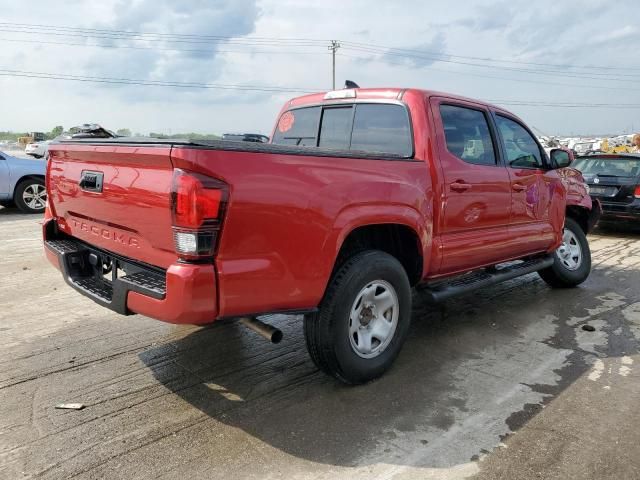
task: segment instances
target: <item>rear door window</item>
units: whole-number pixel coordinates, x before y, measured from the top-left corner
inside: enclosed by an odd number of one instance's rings
[[[493,142],[485,113],[479,110],[458,106],[444,104],[439,107],[445,133],[447,150],[454,155],[465,162],[477,165],[496,166],[496,157]]]
[[[400,105],[386,104],[357,104],[354,121],[351,143],[351,150],[396,154],[405,157],[410,157],[413,152],[413,148],[410,124],[407,109]]]
[[[324,148],[348,150],[350,145],[351,129],[353,113],[353,107],[324,108],[320,132],[319,146]]]
[[[301,108],[285,112],[280,118],[273,139],[273,143],[284,145],[311,146],[317,146],[318,127],[320,118],[321,107],[313,107]]]

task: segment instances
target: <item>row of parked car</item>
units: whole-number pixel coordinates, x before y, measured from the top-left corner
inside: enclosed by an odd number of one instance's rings
[[[640,220],[640,154],[590,154],[592,155],[579,157],[572,163],[572,167],[581,171],[590,189],[590,194],[599,200],[603,206],[603,221],[619,219],[626,220]],[[45,169],[46,165],[45,161],[20,158],[0,152],[0,206],[14,205],[24,212],[40,214],[44,209],[47,194],[44,185]],[[45,158],[51,141],[34,142],[27,145],[25,153],[37,159]],[[269,137],[257,134],[225,134],[222,139],[230,141],[269,142]]]
[[[28,143],[23,153],[35,159],[21,158],[0,151],[0,206],[15,206],[25,213],[42,213],[45,207],[47,195],[45,185],[45,178],[46,162],[41,159],[46,157],[50,143],[62,138],[72,138],[68,133],[55,139]],[[244,134],[224,134],[222,140],[264,143],[269,142],[269,137],[260,134],[246,133]],[[106,136],[103,132],[109,132],[112,137],[116,135],[95,124],[86,124],[76,128],[78,132],[73,136]]]

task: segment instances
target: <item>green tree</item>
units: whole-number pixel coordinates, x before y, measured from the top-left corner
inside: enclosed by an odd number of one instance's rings
[[[127,128],[121,128],[123,129],[118,129],[116,132],[117,135],[120,136],[130,137],[131,135],[131,130]]]
[[[51,131],[48,136],[51,138],[54,138],[60,135],[64,132],[64,127],[59,125],[60,126],[55,126]]]

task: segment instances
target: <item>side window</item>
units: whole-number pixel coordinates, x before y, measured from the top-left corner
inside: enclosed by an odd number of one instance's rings
[[[451,153],[465,162],[477,165],[496,166],[496,157],[494,147],[485,113],[469,108],[444,104],[439,107],[445,133],[447,148]]]
[[[278,122],[272,143],[283,145],[312,146],[317,146],[317,135],[321,109],[320,107],[308,107],[288,111],[283,113]]]
[[[386,104],[357,104],[356,108],[351,145],[351,150],[360,150],[370,152],[390,153],[408,157],[413,153],[413,149],[409,119],[407,110],[400,105]]]
[[[544,166],[540,149],[537,142],[527,130],[520,124],[508,118],[496,114],[496,123],[501,136],[507,159],[508,166],[515,168],[541,168]]]
[[[351,132],[351,123],[353,115],[353,107],[347,107],[325,108],[323,112],[320,131],[319,147],[347,150],[349,149]]]

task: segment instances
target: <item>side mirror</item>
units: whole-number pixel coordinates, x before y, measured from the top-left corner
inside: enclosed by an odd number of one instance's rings
[[[550,152],[550,158],[553,168],[565,168],[569,166],[572,162],[574,158],[571,152],[563,149],[552,149]]]

